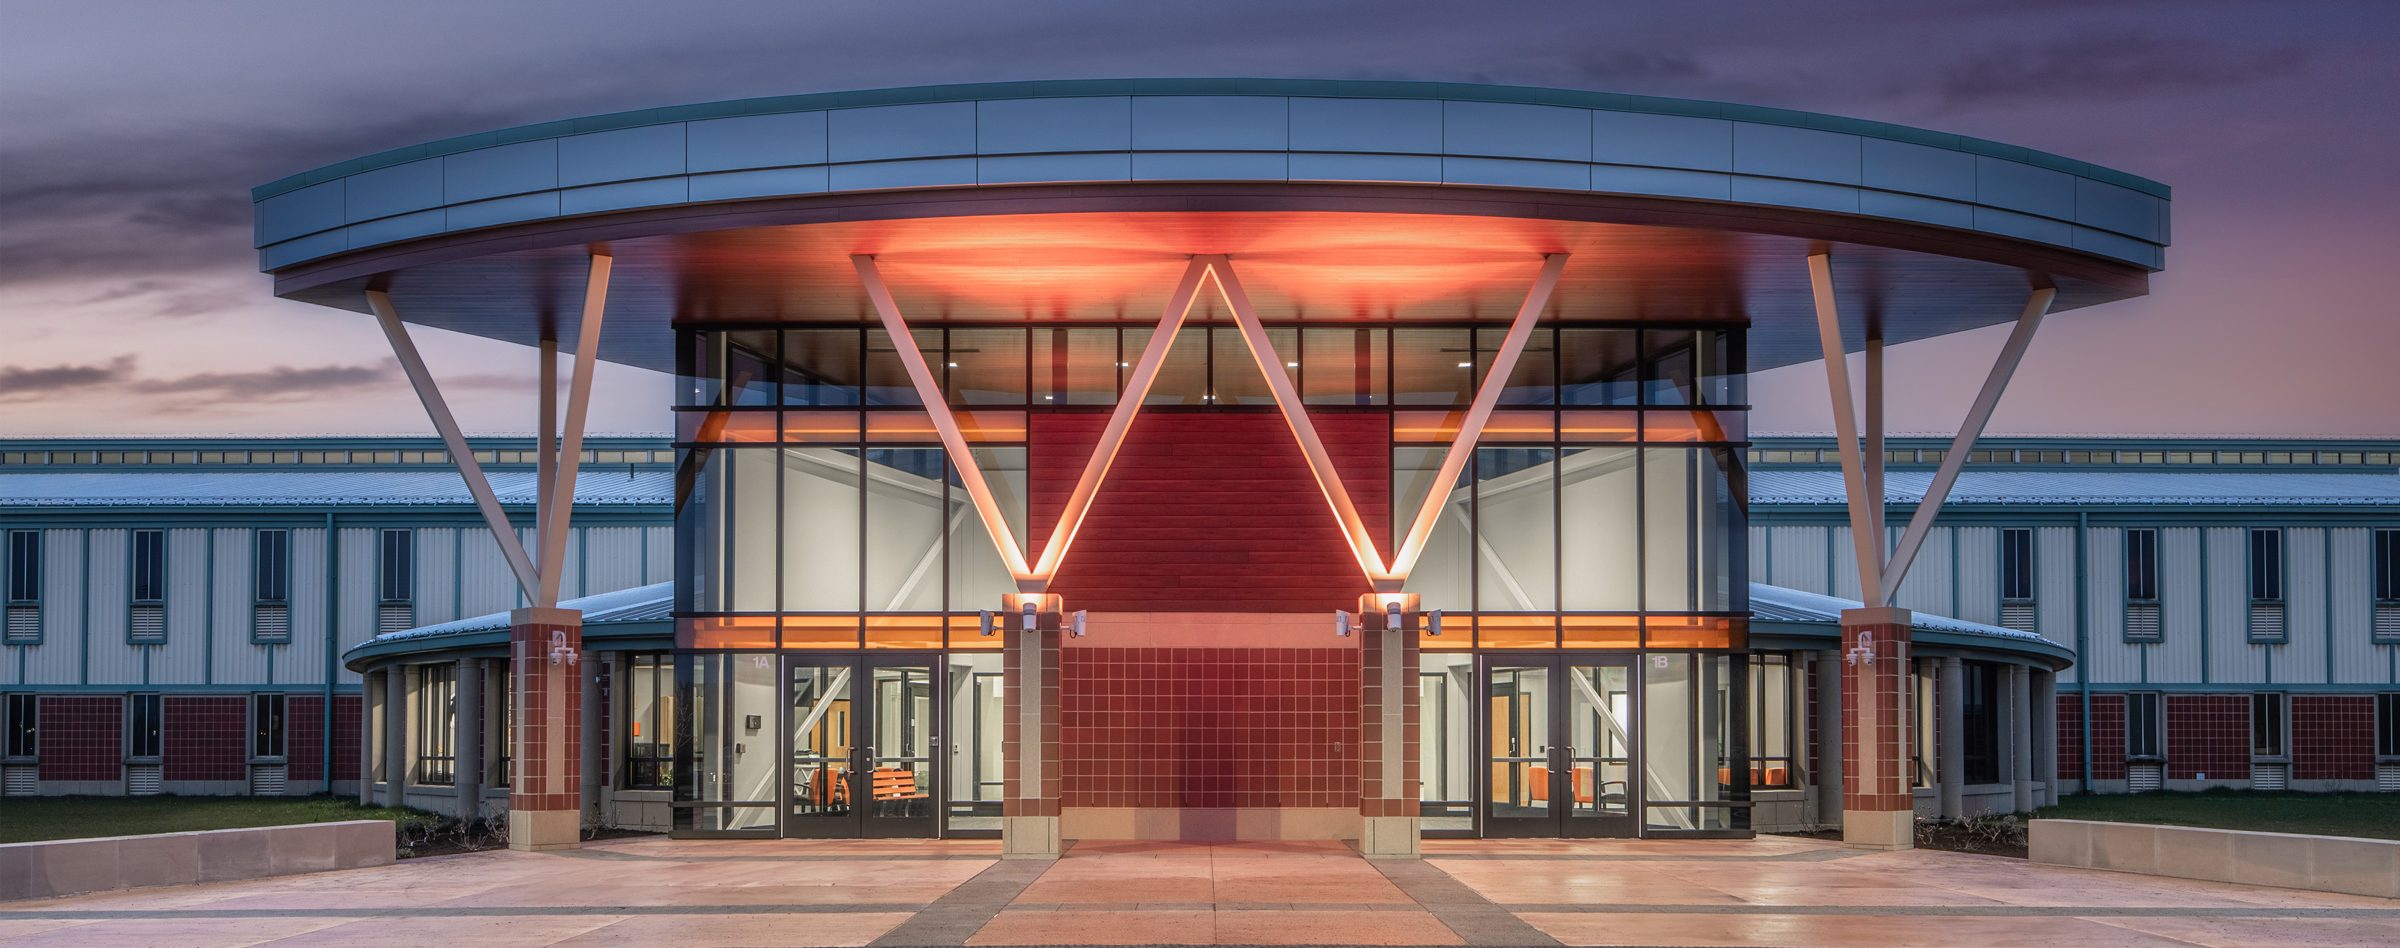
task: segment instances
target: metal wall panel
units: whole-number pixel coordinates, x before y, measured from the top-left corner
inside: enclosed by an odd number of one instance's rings
[[[210,649],[211,681],[223,684],[264,684],[268,668],[266,647],[251,643],[252,618],[256,592],[253,582],[255,530],[236,528],[211,531],[214,572]],[[321,574],[302,574],[295,559],[287,564],[291,570],[290,592],[296,595],[302,585],[322,582]],[[293,615],[296,636],[299,616]]]
[[[1829,574],[1834,582],[1829,594],[1837,597],[1855,600],[1863,600],[1861,585],[1857,569],[1851,530],[1848,526],[1833,526],[1828,529],[1831,535],[1826,554],[1829,558]]]
[[[457,611],[458,586],[456,528],[419,528],[414,533],[416,584],[414,595],[414,618],[417,625],[435,624],[464,617]]]
[[[2077,623],[2076,528],[2072,526],[2046,526],[2035,529],[2036,632],[2071,649],[2075,641]]]
[[[339,549],[336,610],[337,630],[335,649],[338,656],[371,637],[375,632],[378,590],[378,530],[371,528],[343,528],[338,531]],[[288,654],[296,661],[307,653],[296,647]],[[356,681],[355,672],[341,671],[342,681]],[[322,661],[322,651],[316,653],[317,660]]]
[[[2247,562],[2246,531],[2242,528],[2215,527],[2204,531],[2208,569],[2206,592],[2208,599],[2207,676],[2213,682],[2265,682],[2265,648],[2247,642]]]
[[[1974,156],[1947,149],[1882,139],[1865,139],[1862,148],[1862,183],[1870,187],[1908,192],[1959,201],[1973,201],[1976,197],[1976,173]]]
[[[1771,583],[1767,544],[1770,528],[1763,525],[1753,524],[1748,527],[1748,575],[1754,583]]]
[[[444,203],[444,161],[439,158],[428,158],[352,175],[345,179],[345,218],[354,223],[400,214],[437,208]]]
[[[2122,564],[2125,544],[2123,529],[2102,527],[2090,530],[2086,552],[2088,557],[2087,624],[2085,650],[2078,663],[2093,682],[2141,682],[2145,651],[2156,651],[2154,646],[2127,643],[2124,638],[2125,578],[2120,568],[2109,568],[2109,564]],[[2071,628],[2051,637],[2072,648],[2076,644]],[[2071,558],[2061,567],[2071,574],[2074,566]],[[2067,590],[2071,597],[2073,589],[2071,581]],[[2049,564],[2037,564],[2039,570]]]
[[[445,200],[454,203],[552,189],[558,186],[558,140],[546,139],[478,149],[445,157],[444,185]]]
[[[1930,615],[1955,616],[1952,576],[1952,528],[1936,527],[1930,530],[1895,599],[1896,604],[1913,611]],[[1892,530],[1896,542],[1899,527]]]
[[[1289,107],[1287,98],[1276,96],[1136,96],[1131,99],[1132,146],[1136,149],[1187,150],[1285,150],[1289,141]]]
[[[976,104],[975,150],[983,155],[1091,151],[1122,151],[1131,148],[1131,100],[1129,96],[1108,96],[984,101]]]
[[[2201,530],[2189,527],[2159,528],[2160,601],[2162,642],[2150,652],[2150,681],[2162,683],[2198,683],[2201,679],[2203,583],[2200,561]]]
[[[142,673],[140,649],[126,643],[130,606],[130,531],[125,529],[91,530],[88,557],[89,580],[84,587],[88,620],[83,680],[95,684],[139,684]]]
[[[687,161],[691,172],[726,171],[823,163],[827,157],[827,117],[824,111],[745,116],[690,122],[687,127]],[[701,196],[695,180],[695,200],[709,200]],[[819,168],[816,179],[823,181],[823,171]]]
[[[152,684],[198,684],[207,679],[212,594],[209,531],[201,528],[179,528],[166,531],[166,552],[165,645],[151,648],[147,677]]]
[[[476,616],[512,609],[519,603],[519,597],[515,579],[489,529],[465,530],[460,536],[461,550],[459,565],[461,596],[457,607],[463,616]]]
[[[2076,215],[2076,178],[2067,174],[2011,160],[1979,155],[1975,157],[1976,196],[1980,201],[2022,211],[2073,221]]]
[[[1593,137],[1590,110],[1528,104],[1459,101],[1443,101],[1443,146],[1446,154],[1583,162],[1591,158]]]
[[[1345,152],[1402,152],[1418,154],[1439,153],[1443,142],[1443,111],[1441,102],[1428,100],[1361,99],[1295,97],[1289,100],[1291,134],[1290,145],[1293,149]]]
[[[583,569],[588,572],[581,578],[586,594],[614,591],[643,585],[642,532],[644,528],[631,526],[580,528],[581,540],[584,546]]]
[[[2343,527],[2330,529],[2333,551],[2327,578],[2333,592],[2331,646],[2333,653],[2334,681],[2342,683],[2394,683],[2391,646],[2377,646],[2371,641],[2372,551],[2372,529]]]
[[[262,655],[261,663],[272,663],[273,682],[323,684],[329,596],[327,573],[329,551],[327,533],[323,528],[292,529],[291,645],[253,646]],[[343,671],[342,680],[355,681],[357,676]]]
[[[686,170],[686,127],[684,123],[666,123],[567,136],[558,142],[558,177],[560,186],[574,186],[601,182],[684,174]]]
[[[1442,161],[1442,181],[1450,184],[1566,190],[1587,190],[1590,185],[1590,169],[1582,165],[1524,159],[1465,157],[1444,157]]]
[[[1998,529],[1992,527],[1969,526],[1955,528],[1957,535],[1955,547],[1958,589],[1955,598],[1955,618],[1987,624],[1997,624],[2000,617],[1999,600]]]
[[[24,683],[34,685],[80,683],[84,637],[83,623],[87,605],[83,595],[83,562],[87,540],[87,531],[68,529],[44,530],[43,645],[27,650]]]
[[[1860,182],[1861,146],[1859,136],[1805,128],[1738,122],[1733,124],[1733,170],[1740,173],[1856,185]]]
[[[947,102],[831,110],[827,118],[828,158],[834,162],[867,161],[974,154],[976,147],[977,102]]]
[[[1732,170],[1732,122],[1720,119],[1603,110],[1591,112],[1592,160],[1610,163],[1719,172]]]
[[[257,235],[262,242],[275,242],[324,230],[343,223],[344,185],[342,181],[330,181],[276,196],[259,203]]]
[[[1762,581],[1774,585],[1821,594],[1830,594],[1826,564],[1826,526],[1773,526],[1765,528],[1772,533],[1770,559],[1767,571],[1759,575]]]
[[[976,160],[976,179],[978,184],[1002,184],[1039,182],[1126,181],[1132,177],[1131,156],[1121,153],[1093,153],[1089,154],[1028,155],[983,157]]]
[[[644,569],[643,581],[644,585],[674,580],[674,550],[673,529],[670,525],[644,528],[647,532],[646,552],[647,558]]]
[[[2287,531],[2286,645],[2269,647],[2273,650],[2273,680],[2277,683],[2305,684],[2326,682],[2328,569],[2326,561],[2327,535],[2319,528],[2295,528]]]

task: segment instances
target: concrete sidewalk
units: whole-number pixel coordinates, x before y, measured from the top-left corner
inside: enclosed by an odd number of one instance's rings
[[[0,945],[867,945],[1153,944],[2134,945],[2384,945],[2400,943],[2400,901],[2037,866],[2017,860],[1931,852],[1859,853],[1805,838],[1765,837],[1753,840],[1601,841],[1427,841],[1424,862],[1368,862],[1336,844],[1078,843],[1057,863],[999,862],[993,841],[609,841],[558,854],[495,852],[411,860],[387,867],[232,883],[169,887],[0,905]]]

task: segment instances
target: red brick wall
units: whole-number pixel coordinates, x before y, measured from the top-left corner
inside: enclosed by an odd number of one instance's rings
[[[294,694],[287,701],[287,778],[295,786],[305,781],[321,782],[326,779],[323,769],[323,695]],[[356,695],[336,695],[334,706],[334,736],[335,780],[355,780],[359,775],[361,743],[360,697]]]
[[[2166,695],[2168,779],[2195,779],[2204,772],[2210,780],[2247,779],[2250,772],[2249,696],[2245,695]]]
[[[1368,586],[1288,427],[1277,412],[1151,412],[1136,418],[1051,588],[1073,609],[1124,611],[1305,612],[1351,607]],[[1097,413],[1036,413],[1029,432],[1029,547],[1038,555],[1085,466],[1108,416]],[[1377,533],[1388,520],[1389,424],[1381,414],[1321,412],[1313,420],[1362,518]]]
[[[2093,780],[2125,779],[2125,697],[2114,694],[2095,694],[2091,696],[2093,724]],[[2082,695],[2069,693],[2058,696],[2058,724],[2059,774],[2062,779],[2082,779]]]
[[[39,775],[42,780],[79,781],[110,781],[122,779],[123,743],[123,702],[120,696],[43,696],[39,704],[40,747]]]
[[[2293,764],[2293,779],[2371,780],[2374,776],[2374,697],[2362,695],[2295,695],[2290,699]]]
[[[248,742],[247,697],[236,695],[184,696],[163,696],[163,778],[170,781],[191,780],[240,781],[247,779]]]
[[[1351,648],[1075,648],[1062,650],[1062,806],[1202,808],[1353,807],[1359,805],[1359,651]]]

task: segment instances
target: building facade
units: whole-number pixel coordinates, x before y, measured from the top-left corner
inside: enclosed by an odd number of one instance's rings
[[[353,794],[360,775],[361,681],[342,655],[376,635],[511,607],[519,598],[496,565],[498,555],[440,446],[421,439],[312,438],[227,440],[21,440],[0,442],[0,561],[7,574],[5,634],[0,637],[0,718],[7,742],[0,763],[7,794]],[[665,490],[673,458],[657,440],[600,439],[584,456],[595,469],[577,493],[592,513],[570,540],[569,590],[597,592],[666,579],[673,560]],[[531,439],[477,439],[513,515],[530,515]],[[439,776],[442,746],[429,743],[416,770],[428,786]]]
[[[575,353],[566,409],[543,408],[540,452],[576,445],[596,359],[676,374],[672,654],[647,680],[672,683],[666,749],[668,825],[690,835],[1001,834],[1009,856],[1055,856],[1063,838],[1347,838],[1376,856],[1412,856],[1423,832],[1564,835],[1745,834],[1800,768],[1765,757],[1804,665],[1839,693],[1825,758],[1844,760],[1840,822],[1859,845],[1908,844],[1908,670],[1917,659],[2001,655],[2015,727],[2009,774],[2019,809],[2048,792],[2046,698],[2070,653],[2038,635],[1914,614],[1891,601],[1915,554],[1859,544],[1860,606],[1771,592],[1789,629],[1764,629],[1748,575],[1746,373],[1867,351],[1866,417],[1880,426],[1882,347],[1985,325],[2015,324],[1994,393],[2043,317],[2134,297],[2163,263],[2169,191],[2154,181],[2010,145],[1807,113],[1595,93],[1429,83],[1137,80],[956,86],[783,97],[598,116],[429,143],[309,171],[256,188],[257,247],[281,297],[375,316],[473,491],[488,493],[408,332],[426,325]],[[511,835],[525,849],[570,845],[597,805],[616,642],[590,612],[649,608],[560,595],[566,503],[541,503],[535,540],[520,542],[487,498],[478,502],[529,605],[506,618]],[[373,708],[397,708],[423,687],[376,643],[356,653]],[[405,778],[404,715],[373,738],[387,777]],[[577,473],[569,464],[542,476],[562,500]],[[463,664],[458,705],[485,703]],[[1830,614],[1838,645],[1801,628]],[[1828,389],[1850,418],[1847,381]]]

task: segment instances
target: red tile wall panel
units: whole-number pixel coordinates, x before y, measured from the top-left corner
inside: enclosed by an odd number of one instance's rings
[[[2374,778],[2374,697],[2364,695],[2296,695],[2291,698],[2291,742],[2293,778],[2316,780],[2370,780]]]
[[[248,698],[237,695],[179,696],[162,696],[164,756],[162,760],[164,780],[189,780],[240,781],[248,779]]]
[[[1359,804],[1360,692],[1359,650],[1344,648],[1077,648],[1062,650],[1062,806],[1218,808],[1355,807]]]
[[[122,779],[124,710],[121,696],[45,696],[39,699],[40,746],[39,777],[43,780],[74,781],[110,781]]]
[[[287,775],[290,782],[323,781],[324,729],[322,695],[295,694],[289,697],[287,707]],[[333,746],[335,762],[334,780],[355,780],[359,774],[362,724],[359,717],[362,699],[356,695],[337,695],[334,700]]]
[[[2124,695],[2096,694],[2091,696],[2093,780],[2116,780],[2125,778],[2126,729]],[[2063,694],[2058,697],[2058,724],[2059,774],[2062,779],[2082,779],[2082,695]]]
[[[2249,697],[2245,695],[2166,695],[2168,779],[2198,779],[2204,772],[2210,780],[2247,779],[2250,774],[2250,742]]]
[[[1051,588],[1074,610],[1304,612],[1351,607],[1369,587],[1288,426],[1272,410],[1194,413],[1150,412],[1136,418]],[[1046,542],[1107,420],[1101,413],[1036,413],[1029,430],[1029,539],[1035,553]],[[1389,520],[1389,421],[1381,414],[1319,412],[1313,421],[1361,517],[1378,533]]]

